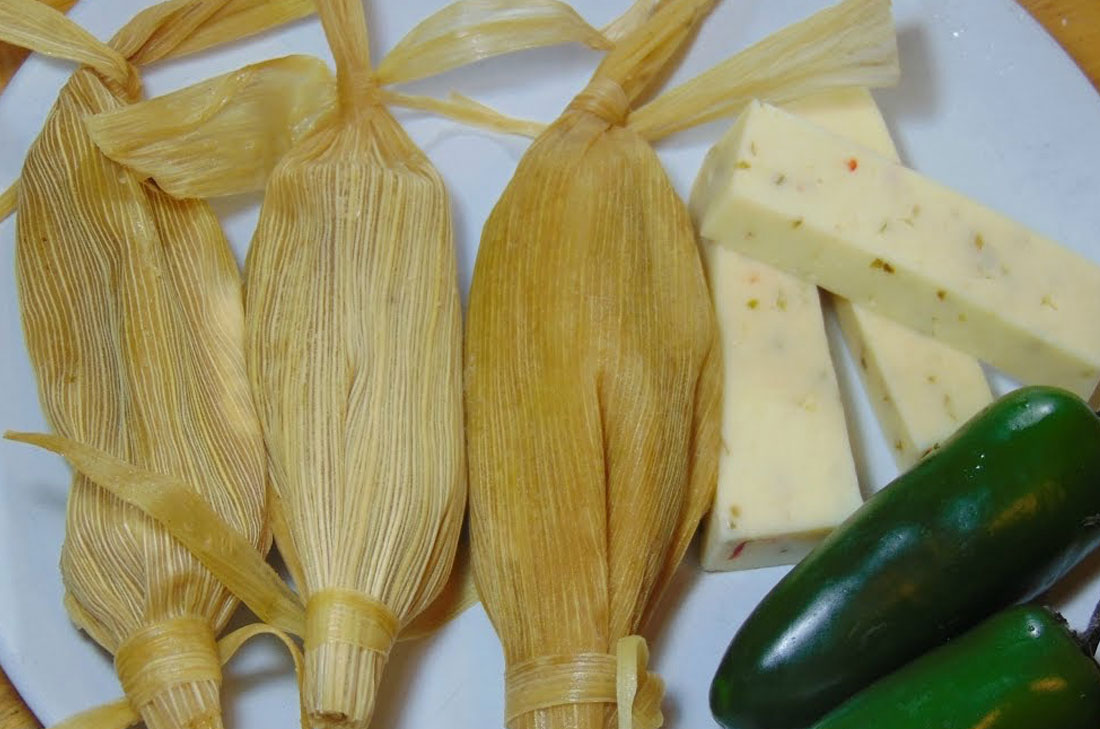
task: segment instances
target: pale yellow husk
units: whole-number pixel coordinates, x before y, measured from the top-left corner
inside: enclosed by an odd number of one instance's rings
[[[309,81],[297,85],[279,107],[293,112],[260,116],[283,71],[269,64],[215,79],[167,97],[99,116],[88,125],[103,148],[175,193],[238,191],[267,176],[266,160],[250,171],[213,175],[185,150],[220,149],[232,159],[249,117],[261,133],[277,129],[261,157],[270,160],[286,149],[270,180],[247,264],[248,360],[269,451],[273,481],[272,526],[300,592],[298,598],[209,511],[188,497],[186,485],[71,443],[52,445],[81,471],[162,523],[263,619],[306,638],[305,707],[314,726],[367,726],[385,659],[398,634],[410,637],[427,633],[476,600],[467,558],[452,569],[465,501],[460,312],[449,203],[441,178],[382,105],[392,101],[503,129],[533,132],[468,99],[428,100],[382,89],[384,80],[416,78],[496,54],[557,42],[610,43],[562,3],[533,0],[511,3],[465,0],[424,21],[397,47],[384,72],[371,69],[362,5],[341,0],[321,3],[319,10],[337,63],[336,104],[324,97],[302,104]],[[167,109],[188,110],[169,122],[154,119]],[[141,488],[156,482],[156,499]]]
[[[191,486],[175,477],[142,469],[98,449],[59,436],[8,431],[4,438],[36,445],[64,456],[77,471],[124,502],[137,508],[161,524],[251,608],[264,622],[282,633],[300,636],[305,632],[305,607],[299,596],[288,587],[248,540],[224,521]],[[398,640],[412,640],[430,634],[477,601],[467,550],[460,539],[460,548],[447,585],[431,604],[412,621],[401,629]],[[293,546],[277,496],[269,492],[269,522],[278,542],[284,546],[282,556],[295,583],[302,584],[303,571],[297,555],[288,548]]]
[[[305,604],[306,707],[314,727],[367,727],[387,655],[398,632],[429,606],[449,576],[462,522],[465,494],[461,367],[461,316],[449,200],[440,176],[381,104],[381,94],[371,70],[362,5],[358,0],[333,0],[318,7],[337,64],[339,108],[288,153],[271,175],[246,267],[247,348],[250,374],[269,449],[274,486],[281,500],[290,546],[302,572],[299,590]]]
[[[51,729],[125,729],[141,722],[142,718],[135,709],[131,697],[108,703],[81,713],[54,725]],[[262,623],[254,623],[238,629],[228,634],[218,641],[216,648],[217,658],[222,665],[228,662],[246,642],[255,637],[263,635],[272,635],[280,641],[292,656],[296,673],[300,676],[302,672],[301,655],[297,646],[287,634]],[[182,659],[173,658],[168,670],[184,675],[193,669],[187,656]],[[301,718],[301,727],[306,728],[305,718]]]
[[[639,97],[711,4],[710,0],[669,2],[643,29],[647,39],[628,38],[606,58],[589,89],[531,146],[484,228],[470,297],[466,358],[471,537],[477,589],[503,644],[507,666],[506,720],[511,729],[602,727],[617,723],[618,640],[637,632],[676,566],[711,498],[717,466],[720,378],[715,322],[690,220],[650,145],[622,123],[633,98]],[[655,687],[656,699],[623,708],[636,727],[660,726],[658,678],[642,673],[641,682]]]
[[[100,154],[85,131],[85,118],[135,101],[141,85],[128,57],[150,61],[176,54],[177,44],[197,34],[225,1],[174,2],[145,11],[119,32],[110,47],[96,41],[60,14],[32,0],[1,0],[0,36],[36,50],[93,64],[78,69],[62,90],[28,156],[16,191],[16,276],[25,336],[46,418],[57,434],[151,470],[180,476],[257,554],[271,543],[265,507],[266,468],[262,435],[246,377],[241,282],[236,263],[211,210],[202,202],[176,200],[141,183],[139,178]],[[236,605],[236,599],[160,525],[78,474],[70,492],[61,565],[68,611],[76,623],[113,655],[129,708],[151,728],[221,727],[220,658],[215,640]],[[250,15],[248,23],[217,32],[240,37],[272,25],[261,15]],[[86,728],[121,715],[107,711],[74,720]]]
[[[720,365],[714,317],[691,222],[648,141],[738,109],[751,98],[796,95],[837,85],[890,83],[897,78],[897,57],[887,0],[850,0],[779,34],[633,112],[631,107],[664,72],[711,3],[706,0],[668,0],[642,28],[626,35],[565,112],[531,146],[484,227],[470,296],[465,360],[471,539],[477,589],[502,642],[507,666],[505,720],[510,729],[650,729],[661,725],[661,680],[648,671],[641,631],[713,497],[719,448]],[[792,64],[770,54],[797,50]]]
[[[122,136],[122,144],[142,150],[141,141],[149,139],[152,130],[163,129],[164,119],[155,114],[166,107],[154,107],[154,112],[127,127],[123,111],[144,105],[138,102],[142,84],[134,67],[166,58],[190,54],[295,20],[313,12],[312,0],[169,0],[141,11],[112,38],[110,46],[98,42],[86,31],[46,5],[19,0],[5,0],[0,3],[0,42],[32,48],[34,52],[60,57],[95,68],[106,86],[129,102],[121,106],[92,112],[83,117],[86,123],[101,113],[109,114],[121,127],[120,134],[132,134],[135,140]],[[261,166],[264,173],[271,169],[272,157],[283,154],[278,144],[287,136],[301,136],[305,122],[316,117],[324,101],[323,97],[297,103],[278,102],[269,95],[259,101],[271,101],[274,108],[253,109],[252,118],[263,118],[274,140],[259,144],[268,154],[243,155],[242,144],[231,148],[234,161],[247,160],[249,166]],[[181,92],[185,100],[199,105],[187,119],[205,121],[212,118],[212,134],[227,128],[226,114],[220,114],[208,85],[206,99],[188,90]],[[215,135],[211,141],[187,137],[181,153],[194,163],[197,150],[213,153],[223,152]],[[0,221],[9,217],[17,204],[18,179],[0,194]],[[223,175],[224,167],[201,165],[211,178],[250,179],[250,170],[238,170],[237,175]],[[263,77],[242,91],[245,109],[256,96],[255,87],[272,89],[273,82]],[[288,59],[266,65],[256,64],[285,80]],[[309,62],[298,57],[298,65],[312,64],[306,75],[310,80],[323,74],[316,59]],[[305,86],[308,78],[295,78],[287,90]],[[174,32],[169,36],[157,31],[170,24]],[[241,114],[229,108],[230,126],[233,117],[241,120]],[[124,157],[115,162],[128,163]]]
[[[158,187],[177,197],[209,198],[228,191],[239,192],[262,189],[271,170],[285,152],[311,130],[318,120],[335,109],[335,82],[327,66],[315,57],[295,55],[254,64],[166,95],[92,116],[86,124],[93,140],[106,155],[147,177],[155,176]],[[263,135],[256,132],[257,120],[267,120]]]
[[[29,53],[29,50],[20,46],[7,43],[0,42],[0,94],[4,90]],[[62,12],[66,12],[75,4],[77,0],[39,0]]]
[[[108,157],[132,169],[176,197],[213,197],[262,189],[276,162],[332,109],[337,92],[332,78],[312,68],[298,71],[306,61],[300,58],[256,64],[205,82],[89,120],[92,137]],[[534,137],[544,129],[542,124],[511,118],[458,93],[444,99],[406,94],[386,86],[439,74],[490,57],[549,45],[577,43],[605,51],[613,42],[560,0],[460,0],[441,9],[414,27],[371,71],[372,92],[386,104],[425,111],[477,127]],[[632,9],[608,28],[620,33],[639,24],[655,0],[638,0]]]

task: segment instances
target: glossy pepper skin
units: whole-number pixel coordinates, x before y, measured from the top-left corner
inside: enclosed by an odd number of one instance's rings
[[[1019,606],[997,614],[964,635],[928,653],[862,691],[814,725],[813,729],[866,729],[877,726],[892,729],[1097,729],[1100,725],[1100,668],[1054,614],[1038,606]]]
[[[1011,604],[1029,599],[1044,590],[1100,543],[1100,420],[1076,395],[1051,387],[1026,387],[1004,396],[966,423],[942,448],[882,489],[780,581],[752,613],[731,642],[710,688],[711,710],[726,729],[804,729],[863,688]]]

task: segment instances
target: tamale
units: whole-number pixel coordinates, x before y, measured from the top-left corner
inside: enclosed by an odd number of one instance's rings
[[[712,499],[719,451],[720,359],[713,311],[690,217],[647,140],[735,111],[754,96],[785,98],[840,84],[884,85],[897,79],[896,46],[886,0],[851,0],[766,40],[639,109],[633,110],[712,4],[712,0],[670,0],[607,55],[586,88],[530,147],[484,226],[470,295],[465,362],[472,556],[478,591],[503,645],[506,664],[505,720],[510,729],[660,727],[661,680],[645,669],[646,651],[641,631]]]
[[[141,13],[104,46],[56,11],[32,0],[0,1],[0,37],[46,52],[86,61],[65,85],[26,158],[17,195],[16,276],[25,337],[46,418],[57,434],[151,469],[182,476],[257,553],[271,544],[265,506],[266,466],[262,433],[245,372],[242,279],[213,211],[203,202],[173,200],[99,153],[84,129],[85,117],[135,101],[141,91],[134,63],[172,56],[180,43],[212,32],[226,40],[271,26],[271,20],[254,13],[231,33],[216,19],[219,11],[242,2],[176,0]],[[233,650],[214,641],[238,603],[207,569],[154,521],[78,474],[70,492],[61,562],[66,608],[75,623],[112,654],[127,701],[74,719],[74,726],[97,727],[144,721],[149,728],[220,727],[221,652]]]
[[[461,525],[465,495],[461,407],[461,324],[449,205],[440,176],[384,107],[370,71],[365,21],[360,0],[324,0],[318,9],[337,64],[339,114],[289,151],[271,175],[246,264],[246,327],[249,371],[269,450],[273,484],[283,504],[290,541],[303,573],[299,591],[306,603],[304,700],[313,727],[366,727],[387,655],[401,626],[427,607],[447,579]]]

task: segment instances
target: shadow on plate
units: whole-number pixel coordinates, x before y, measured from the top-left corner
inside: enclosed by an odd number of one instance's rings
[[[910,120],[925,120],[935,118],[938,111],[938,97],[937,80],[934,73],[935,68],[927,29],[919,25],[901,27],[898,31],[897,38],[901,69],[900,83],[895,87],[875,90],[874,96],[884,116],[902,161],[909,160],[899,129]]]

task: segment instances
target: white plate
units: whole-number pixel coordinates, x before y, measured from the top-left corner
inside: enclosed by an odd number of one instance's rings
[[[877,93],[905,159],[914,167],[1100,261],[1100,98],[1070,59],[1013,0],[895,0],[904,78],[899,88]],[[121,695],[109,657],[71,626],[63,610],[58,565],[69,471],[57,457],[5,441],[0,444],[0,661],[33,709],[48,724]],[[373,725],[393,729],[441,726],[468,729],[502,726],[502,659],[498,642],[481,608],[473,609],[432,639],[395,648]],[[701,576],[690,562],[679,574],[651,643],[656,668],[668,682],[666,713],[668,727],[712,727],[705,696],[716,663],[734,630],[785,569]],[[441,169],[454,198],[463,287],[468,285],[481,225],[526,146],[522,140],[495,137],[436,120],[402,114],[410,133]],[[493,61],[416,86],[418,90],[438,94],[453,87],[515,114],[550,120],[583,85],[598,60],[594,53],[561,47]],[[288,659],[272,644],[249,645],[227,670],[225,701],[228,726],[246,729],[292,726],[296,720],[296,700]],[[725,0],[708,22],[672,81],[686,79],[738,49],[824,5],[826,0]],[[0,229],[0,428],[44,429],[21,334],[12,268],[13,223],[9,219]],[[0,181],[12,178],[71,67],[34,57],[18,75],[0,101]],[[253,61],[297,51],[329,56],[317,24],[311,20],[216,53],[157,67],[145,75],[150,93],[161,93]],[[866,490],[878,489],[895,475],[895,468],[848,361],[842,379],[858,444],[860,475]],[[704,153],[729,124],[723,121],[667,140],[658,149],[676,186],[685,195]],[[376,57],[443,0],[377,0],[369,3]],[[103,39],[147,0],[84,0],[71,15]],[[1056,595],[1075,625],[1082,625],[1091,602],[1100,598],[1100,560],[1092,560]],[[219,202],[216,207],[238,252],[243,252],[255,223],[257,197]],[[577,0],[577,8],[595,24],[603,23],[627,1]]]

